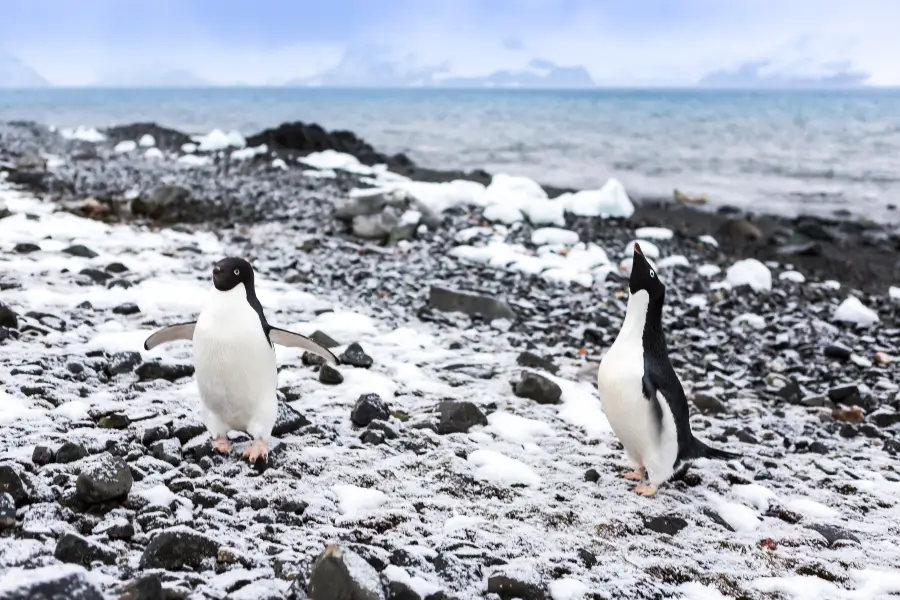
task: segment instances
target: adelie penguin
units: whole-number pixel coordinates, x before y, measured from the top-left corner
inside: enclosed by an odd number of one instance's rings
[[[305,336],[271,326],[267,321],[255,291],[253,269],[250,263],[240,258],[224,258],[215,264],[212,273],[213,285],[196,321],[164,327],[147,338],[143,348],[150,350],[164,343],[180,340],[193,341],[196,380],[198,384],[202,418],[214,438],[213,447],[221,453],[231,452],[232,444],[227,435],[230,430],[244,431],[252,435],[253,441],[243,454],[252,462],[268,459],[268,446],[277,415],[277,369],[273,344],[300,348],[319,355],[334,363],[338,361],[330,351]]]
[[[662,325],[662,315],[665,297],[665,286],[642,253],[639,245],[635,243],[629,285],[630,292],[625,318],[618,336],[601,361],[598,371],[598,388],[604,412],[614,432],[623,445],[634,469],[625,475],[626,479],[650,483],[637,485],[633,490],[644,496],[652,496],[682,465],[697,458],[733,459],[739,455],[711,448],[694,437],[690,427],[688,405],[683,388],[670,362]]]

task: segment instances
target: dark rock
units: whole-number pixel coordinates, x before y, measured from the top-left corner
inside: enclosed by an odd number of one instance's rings
[[[816,242],[807,242],[798,244],[786,245],[778,249],[777,254],[784,256],[806,256],[815,257],[823,255],[823,248],[821,244]]]
[[[137,578],[124,586],[119,600],[166,600],[171,597],[165,594],[159,575],[149,574]]]
[[[106,370],[108,375],[113,376],[132,372],[139,365],[143,362],[141,353],[136,351],[126,351],[124,352],[117,352],[110,357]]]
[[[369,430],[379,432],[383,435],[385,439],[398,439],[398,433],[385,421],[376,420],[371,422],[368,427]]]
[[[340,344],[328,335],[321,331],[317,330],[311,334],[310,339],[314,341],[327,349],[331,349],[340,346]]]
[[[744,443],[751,444],[759,444],[758,440],[751,432],[746,429],[741,429],[735,433],[735,437],[740,441]]]
[[[870,420],[879,427],[884,428],[888,428],[900,423],[900,412],[878,412],[871,415]]]
[[[886,441],[885,442],[883,447],[886,452],[891,455],[894,456],[900,455],[900,441],[891,439]]]
[[[8,306],[0,301],[0,328],[17,329],[18,327],[18,321],[17,314]]]
[[[594,468],[590,468],[586,470],[584,476],[584,480],[591,483],[595,483],[600,480],[600,475],[598,471]]]
[[[194,373],[194,366],[189,364],[173,364],[154,362],[146,362],[137,367],[136,372],[140,381],[151,381],[161,379],[171,382],[174,382],[184,377],[191,377]]]
[[[489,577],[487,585],[487,592],[499,595],[502,600],[511,600],[515,599],[528,600],[548,600],[550,596],[544,586],[532,583],[523,582],[513,577],[505,575],[493,575]]]
[[[123,264],[119,262],[114,262],[106,266],[105,271],[116,274],[121,274],[129,271],[129,269]]]
[[[717,513],[713,509],[702,509],[702,513],[711,519],[712,521],[728,530],[728,531],[735,532],[734,528]]]
[[[317,354],[306,351],[302,354],[301,362],[306,366],[320,366],[328,364],[325,358]]]
[[[310,425],[310,421],[302,414],[287,404],[279,401],[278,412],[273,430],[273,435],[278,436],[282,436],[293,433],[306,426]]]
[[[389,581],[387,587],[387,596],[386,600],[422,600],[421,596],[408,585],[405,583],[398,581]]]
[[[340,384],[344,381],[344,377],[338,370],[327,363],[324,363],[320,369],[318,378],[319,382],[328,385],[336,385]]]
[[[829,547],[833,546],[840,541],[847,541],[860,543],[860,541],[854,534],[836,526],[821,524],[814,524],[806,527],[818,533],[824,537]]]
[[[861,399],[858,386],[854,384],[850,384],[832,388],[828,390],[828,398],[834,403],[840,403],[854,405],[859,405]]]
[[[106,525],[102,524],[95,528],[93,532],[96,535],[103,534],[114,540],[120,539],[125,540],[131,539],[135,534],[135,530],[132,523],[124,519],[118,519]]]
[[[333,544],[326,547],[313,563],[308,580],[307,591],[309,600],[379,600],[383,597],[378,575],[374,568],[357,554],[345,548]]]
[[[82,567],[53,565],[30,570],[29,577],[16,580],[4,579],[4,586],[0,592],[0,600],[104,600],[104,596],[96,586],[89,581],[87,571]]]
[[[708,392],[698,391],[693,394],[692,399],[695,406],[704,414],[715,414],[723,412],[727,410],[726,405],[717,397],[713,394]]]
[[[733,219],[726,220],[720,227],[715,235],[716,239],[727,240],[736,245],[740,245],[752,242],[757,242],[762,239],[763,234],[759,227],[753,223],[745,219]]]
[[[800,401],[802,396],[802,391],[797,381],[790,377],[775,393],[778,396],[790,403],[796,403]]]
[[[358,343],[354,342],[348,346],[344,353],[341,354],[339,358],[341,364],[346,364],[354,367],[365,368],[370,368],[373,364],[373,358],[367,355]]]
[[[381,398],[378,394],[364,394],[360,396],[351,411],[351,420],[353,424],[362,427],[366,427],[374,420],[389,420],[390,414],[387,404]]]
[[[89,504],[100,503],[126,497],[133,484],[133,478],[129,466],[120,458],[107,453],[103,453],[97,457],[81,471],[76,482],[76,493],[81,500]]]
[[[55,549],[54,556],[59,560],[66,563],[78,564],[87,567],[96,561],[109,565],[115,564],[116,554],[113,549],[73,533],[66,533],[59,540]]]
[[[590,551],[583,548],[579,549],[577,553],[581,561],[585,568],[591,569],[598,564],[598,560],[596,556]]]
[[[178,466],[182,460],[182,451],[180,442],[176,439],[169,438],[152,443],[149,448],[152,455],[156,458],[174,466]]]
[[[835,343],[825,347],[824,352],[825,357],[834,358],[844,360],[849,359],[852,354],[852,350],[844,345]]]
[[[52,450],[45,446],[39,445],[35,447],[32,456],[32,462],[38,466],[42,466],[52,463],[54,458]]]
[[[181,186],[167,185],[156,189],[149,196],[135,198],[131,203],[131,211],[134,216],[169,222],[179,221],[183,218],[185,210],[189,208],[190,192]]]
[[[115,314],[124,315],[130,315],[137,314],[141,312],[140,308],[134,303],[127,303],[114,307],[112,312]]]
[[[172,436],[178,439],[181,444],[183,445],[187,444],[190,440],[206,432],[207,430],[205,426],[201,423],[193,421],[184,420],[174,423],[172,429]]]
[[[39,251],[42,249],[38,245],[33,243],[24,242],[22,243],[18,243],[14,246],[13,251],[20,254],[27,254]]]
[[[460,312],[472,316],[480,316],[487,320],[502,319],[516,320],[516,314],[510,305],[505,302],[494,297],[452,290],[432,285],[429,296],[429,306],[433,309],[444,312]]]
[[[385,437],[383,433],[379,431],[367,430],[360,436],[360,440],[363,444],[374,445],[378,445],[384,443]]]
[[[62,250],[62,252],[73,256],[90,259],[98,256],[98,254],[92,250],[83,245],[72,245]]]
[[[645,528],[658,533],[673,536],[688,526],[687,521],[679,517],[669,515],[667,516],[661,516],[644,519],[643,523]]]
[[[827,445],[820,441],[815,441],[809,445],[808,450],[809,452],[823,455],[828,454],[831,450]]]
[[[111,413],[100,418],[98,422],[98,427],[109,429],[126,429],[131,423],[130,417],[123,413]]]
[[[541,404],[558,404],[561,400],[562,390],[556,383],[537,373],[527,371],[522,373],[519,381],[515,384],[514,391],[515,395],[519,397],[531,399]]]
[[[186,527],[178,527],[156,534],[145,549],[140,559],[140,569],[166,569],[172,571],[180,571],[186,568],[200,569],[205,561],[215,560],[218,554],[219,544],[210,538]]]
[[[64,464],[74,462],[86,457],[89,454],[86,448],[81,444],[73,442],[64,442],[56,452],[55,458],[56,462]]]
[[[517,364],[522,367],[543,370],[555,375],[558,371],[558,367],[548,358],[541,357],[529,351],[524,351],[517,357]]]
[[[16,504],[11,494],[4,491],[0,491],[0,531],[13,527],[16,522]]]
[[[465,433],[469,431],[471,427],[479,425],[486,426],[488,422],[486,417],[479,407],[472,403],[467,401],[442,401],[439,406],[439,421],[437,429],[439,434]]]
[[[169,429],[164,425],[159,425],[157,426],[151,427],[143,431],[141,438],[141,443],[146,446],[149,446],[155,442],[169,438]]]
[[[104,271],[98,269],[92,268],[85,268],[78,273],[89,278],[96,283],[103,283],[113,278],[112,276]]]

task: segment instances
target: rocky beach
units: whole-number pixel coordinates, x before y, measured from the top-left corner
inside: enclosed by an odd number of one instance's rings
[[[900,340],[900,234],[890,226],[852,218],[783,217],[695,205],[697,198],[631,198],[616,179],[596,190],[563,190],[511,175],[446,171],[378,151],[354,134],[293,122],[248,136],[218,130],[198,136],[147,123],[109,128],[52,129],[31,122],[0,123],[0,432],[0,599],[374,599],[781,598],[884,598],[899,593],[900,392],[897,364]],[[198,415],[190,345],[183,342],[145,352],[141,343],[157,327],[194,318],[207,291],[212,263],[227,254],[248,258],[257,270],[258,292],[270,323],[314,336],[341,357],[335,368],[293,349],[277,347],[281,408],[269,464],[251,466],[239,458],[250,439],[236,436],[232,456],[215,455]],[[638,239],[669,291],[664,316],[670,355],[691,401],[691,424],[698,437],[743,457],[733,462],[699,460],[651,499],[638,497],[623,478],[627,461],[600,408],[595,383],[596,365],[619,331],[626,303],[630,248]]]

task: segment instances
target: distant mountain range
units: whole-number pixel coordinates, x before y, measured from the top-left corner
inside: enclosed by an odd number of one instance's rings
[[[810,64],[796,65],[792,68],[776,68],[769,59],[743,63],[733,68],[714,71],[701,78],[697,85],[708,88],[757,89],[837,89],[864,87],[872,75],[855,68],[851,62],[843,61],[821,64]]]
[[[23,88],[37,88],[46,87],[50,85],[48,81],[42,77],[39,73],[13,55],[0,51],[0,89]]]
[[[209,87],[210,83],[194,73],[185,69],[173,69],[155,72],[131,73],[117,74],[105,77],[94,84],[99,87],[125,87],[132,88],[155,87],[163,88],[180,87]]]

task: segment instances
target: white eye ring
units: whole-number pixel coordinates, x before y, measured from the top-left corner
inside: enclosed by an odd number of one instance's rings
[[[233,272],[235,276],[238,276],[240,274],[240,270],[239,269],[235,269]]]
[[[650,270],[649,273],[651,278],[654,278],[655,276],[655,272],[652,270]]]

